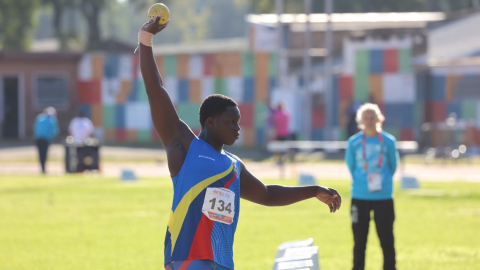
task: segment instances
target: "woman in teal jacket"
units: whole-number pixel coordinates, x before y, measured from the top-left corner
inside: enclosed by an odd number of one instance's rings
[[[384,270],[396,269],[393,227],[395,217],[393,199],[393,176],[396,170],[398,161],[398,152],[395,144],[396,138],[381,129],[384,118],[377,104],[366,103],[357,110],[357,122],[361,131],[349,138],[345,159],[353,179],[351,191],[352,196],[351,213],[352,227],[354,239],[353,270],[365,269],[365,252],[370,220],[370,212],[374,211],[374,220],[384,256]]]

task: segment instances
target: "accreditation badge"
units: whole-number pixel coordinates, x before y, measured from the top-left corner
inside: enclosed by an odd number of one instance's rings
[[[368,173],[367,176],[368,182],[368,186],[369,192],[377,192],[382,190],[382,178],[380,174],[378,173]]]
[[[235,197],[235,193],[229,189],[221,188],[207,188],[203,205],[202,212],[211,220],[223,223],[228,225],[232,224],[235,212],[234,205]]]

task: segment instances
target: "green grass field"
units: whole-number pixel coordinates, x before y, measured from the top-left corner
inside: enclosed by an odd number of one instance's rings
[[[126,184],[112,178],[77,175],[62,177],[36,177],[0,176],[0,269],[46,269],[82,269],[163,269],[163,242],[172,196],[172,187],[169,179],[141,179],[138,183]],[[396,218],[395,229],[398,269],[479,269],[480,261],[480,183],[422,183],[422,188],[442,190],[444,196],[418,196],[399,191],[395,195]],[[315,244],[319,246],[320,265],[323,270],[351,269],[352,238],[349,215],[349,181],[322,181],[322,185],[335,187],[344,197],[344,206],[335,214],[330,214],[327,207],[313,199],[283,208],[266,208],[242,200],[240,219],[234,246],[236,269],[271,269],[278,245],[285,241],[313,238]],[[381,249],[372,223],[367,251],[367,269],[381,269],[382,261]],[[277,181],[265,182],[293,185],[294,181]]]

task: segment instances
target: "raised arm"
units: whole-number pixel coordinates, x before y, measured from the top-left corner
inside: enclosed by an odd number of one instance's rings
[[[167,152],[168,161],[170,172],[172,176],[176,175],[180,170],[185,159],[190,144],[194,137],[193,133],[183,121],[181,121],[169,96],[166,89],[163,87],[163,83],[154,59],[152,47],[139,43],[140,55],[140,66],[151,110],[151,114],[154,126]],[[161,31],[166,27],[168,23],[164,25],[157,25],[161,17],[159,15],[155,21],[146,23],[142,26],[141,30],[149,33],[153,36]]]
[[[240,194],[242,198],[255,203],[267,206],[285,206],[311,198],[316,198],[329,206],[331,214],[341,207],[341,197],[335,189],[319,186],[287,187],[289,186],[275,185],[266,185],[250,173],[242,162],[240,178],[241,188]]]

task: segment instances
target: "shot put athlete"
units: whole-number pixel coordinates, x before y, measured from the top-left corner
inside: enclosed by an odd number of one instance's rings
[[[240,198],[266,206],[284,206],[311,198],[316,198],[327,205],[332,213],[341,207],[341,197],[335,189],[318,186],[290,187],[278,185],[264,185],[261,181],[251,174],[241,160],[234,155],[223,150],[223,145],[232,145],[239,137],[241,129],[239,125],[241,116],[237,103],[232,99],[222,95],[211,95],[204,100],[200,107],[199,118],[202,129],[198,138],[179,117],[167,91],[163,86],[162,79],[157,69],[152,50],[152,37],[168,25],[158,25],[159,15],[155,20],[144,24],[139,33],[140,65],[149,100],[153,122],[167,153],[168,165],[174,188],[174,196],[165,239],[164,260],[165,268],[170,270],[183,269],[234,269],[233,254],[233,244],[240,208]]]

